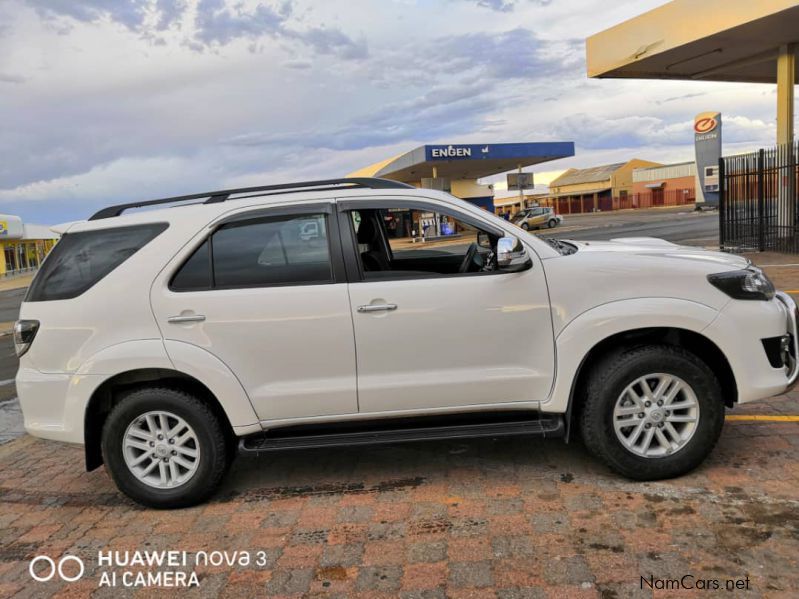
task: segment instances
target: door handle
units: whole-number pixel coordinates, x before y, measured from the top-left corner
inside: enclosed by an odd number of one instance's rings
[[[205,321],[206,317],[203,315],[181,315],[175,316],[168,317],[167,321],[170,323],[183,323],[200,322]]]
[[[394,311],[399,307],[395,304],[369,304],[365,305],[358,306],[357,311],[363,313],[371,312],[388,311]]]

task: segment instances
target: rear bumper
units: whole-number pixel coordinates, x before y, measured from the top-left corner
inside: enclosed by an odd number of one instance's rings
[[[16,377],[16,385],[26,431],[33,436],[65,442],[84,444],[84,421],[86,406],[94,390],[106,378],[101,376],[46,373],[21,365]]]

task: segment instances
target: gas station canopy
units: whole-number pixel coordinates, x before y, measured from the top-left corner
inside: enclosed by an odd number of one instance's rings
[[[789,46],[799,40],[799,2],[787,0],[676,0],[589,37],[586,43],[588,77],[604,78],[669,79],[777,83],[776,63],[780,47]]]
[[[536,142],[532,143],[469,144],[425,145],[398,156],[374,164],[350,174],[350,176],[368,176],[385,178],[410,183],[417,182],[424,178],[435,176],[455,180],[473,180],[552,160],[574,156],[574,142]]]

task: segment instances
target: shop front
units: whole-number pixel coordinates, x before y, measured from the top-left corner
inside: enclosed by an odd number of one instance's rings
[[[0,270],[0,276],[12,276],[34,271],[39,267],[46,256],[58,240],[57,235],[44,226],[24,223],[20,217],[11,215],[0,215]]]

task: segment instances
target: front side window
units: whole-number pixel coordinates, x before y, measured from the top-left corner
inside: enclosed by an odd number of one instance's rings
[[[25,299],[27,302],[71,299],[82,294],[119,266],[168,227],[167,223],[154,223],[152,224],[114,228],[65,234],[53,249],[34,280]]]
[[[388,208],[384,209],[367,209],[350,211],[362,274],[366,280],[396,277],[417,277],[464,274],[495,270],[495,236],[449,214],[410,208]]]
[[[224,225],[202,244],[184,264],[172,280],[171,289],[178,291],[192,291],[216,288],[254,287],[294,284],[327,283],[332,281],[332,270],[328,240],[327,217],[323,214],[301,214],[238,222]]]

